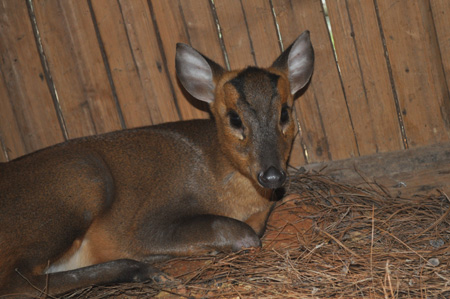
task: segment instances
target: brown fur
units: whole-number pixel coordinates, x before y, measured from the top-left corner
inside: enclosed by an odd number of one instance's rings
[[[259,236],[263,234],[268,216],[273,205],[271,189],[263,184],[279,187],[284,181],[281,175],[285,170],[295,131],[292,109],[293,103],[287,69],[278,63],[272,68],[226,72],[213,62],[186,46],[180,52],[181,67],[176,70],[188,91],[210,103],[214,120],[199,120],[171,123],[139,129],[127,130],[73,140],[36,152],[0,166],[0,294],[40,295],[36,288],[56,294],[87,285],[153,279],[157,280],[161,273],[146,263],[175,256],[197,254],[211,250],[230,251],[248,247],[260,246]],[[189,64],[185,67],[183,55],[194,55],[204,69],[212,72],[211,81],[192,84]],[[233,127],[230,122],[230,111],[237,113],[242,121],[242,127]],[[280,123],[280,115],[283,105],[289,106],[289,122]],[[214,102],[211,98],[210,85],[214,85]],[[269,182],[261,181],[261,176]]]

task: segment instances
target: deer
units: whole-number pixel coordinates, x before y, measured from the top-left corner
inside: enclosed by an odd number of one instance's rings
[[[177,257],[216,252],[231,252],[260,247],[267,220],[276,202],[273,198],[274,191],[286,183],[288,162],[297,129],[294,114],[294,95],[308,85],[313,72],[314,56],[309,31],[305,31],[267,68],[251,66],[238,70],[227,70],[189,45],[178,43],[176,50],[176,72],[180,85],[193,97],[208,104],[211,115],[210,119],[186,120],[112,132],[69,140],[0,164],[0,295],[18,297],[65,294],[69,291],[94,285],[152,281],[156,283],[163,281],[164,273],[154,266],[155,262]]]

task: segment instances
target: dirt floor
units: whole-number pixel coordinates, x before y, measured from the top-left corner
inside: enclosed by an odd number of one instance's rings
[[[157,266],[175,279],[161,286],[150,283],[88,288],[69,294],[66,298],[147,298],[153,296],[157,298],[289,298],[450,298],[450,201],[446,194],[437,190],[430,194],[404,197],[400,194],[390,195],[386,189],[376,183],[368,183],[364,186],[354,187],[337,182],[320,173],[298,173],[291,177],[286,196],[277,206],[270,218],[261,249],[228,254],[220,254],[175,259]]]

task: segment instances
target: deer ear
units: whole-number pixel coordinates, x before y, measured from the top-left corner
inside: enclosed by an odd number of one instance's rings
[[[291,89],[291,94],[295,94],[299,90],[303,88],[308,82],[313,72],[314,60],[314,53],[312,45],[310,41],[309,31],[305,31],[276,59],[272,66],[282,71],[287,72]]]
[[[223,73],[223,68],[216,63],[200,53],[188,45],[180,43],[178,43],[176,50],[176,72],[179,79],[183,86],[191,95],[200,100],[210,103],[214,102],[214,93],[217,80]]]

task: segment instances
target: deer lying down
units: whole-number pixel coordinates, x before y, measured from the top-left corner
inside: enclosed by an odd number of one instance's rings
[[[71,140],[33,153],[7,163],[0,163],[0,295],[8,294],[38,296],[41,290],[49,294],[60,294],[73,289],[94,285],[157,279],[162,273],[149,264],[153,261],[178,256],[194,255],[212,251],[231,251],[260,246],[267,219],[273,205],[271,198],[273,190],[282,186],[286,178],[286,167],[295,132],[293,115],[293,95],[307,84],[313,71],[313,51],[308,32],[304,32],[292,45],[281,54],[269,68],[250,67],[237,71],[227,71],[186,44],[177,44],[176,63],[177,75],[184,88],[194,97],[209,104],[214,119],[176,122]]]

